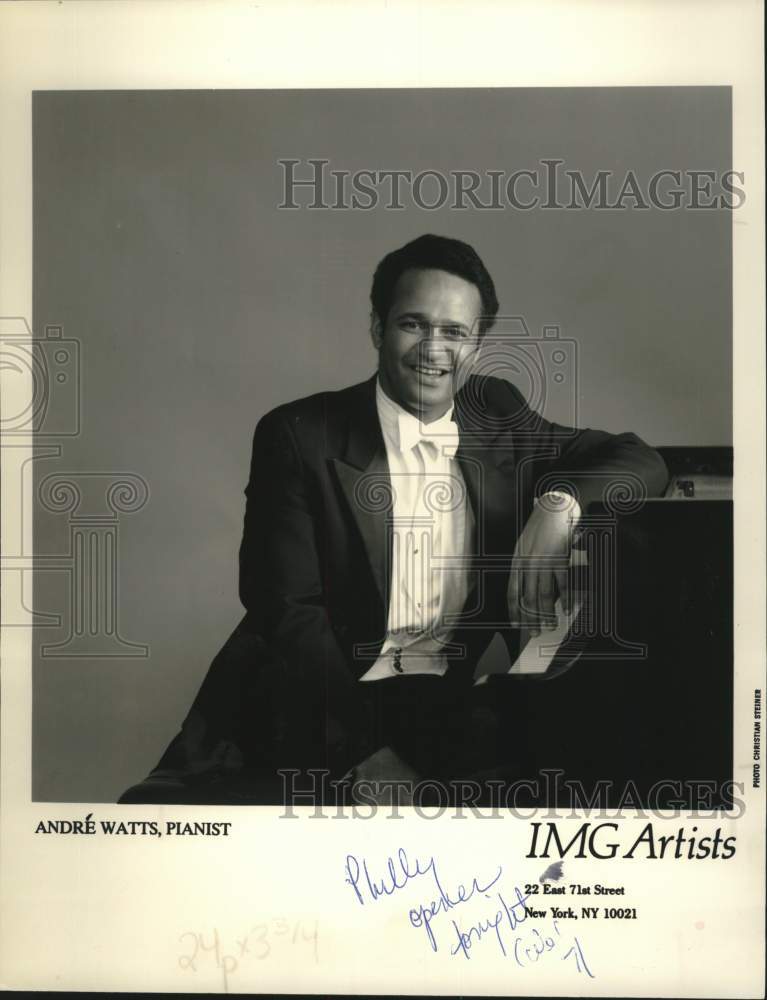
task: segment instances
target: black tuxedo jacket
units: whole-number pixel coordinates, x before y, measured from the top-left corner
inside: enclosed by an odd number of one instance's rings
[[[255,431],[240,557],[240,597],[247,611],[247,629],[261,636],[281,666],[285,688],[349,730],[365,724],[359,701],[368,685],[357,682],[376,659],[386,634],[391,548],[386,519],[392,500],[385,446],[377,414],[374,378],[341,391],[320,393],[276,408],[261,419]],[[514,655],[517,632],[509,630],[506,594],[512,552],[537,495],[554,488],[575,494],[583,510],[610,491],[657,497],[667,484],[667,470],[659,454],[634,435],[575,429],[549,422],[529,408],[515,386],[494,377],[471,377],[455,397],[455,419],[461,432],[458,456],[477,526],[476,551],[470,577],[471,592],[448,649],[449,674],[469,682],[476,662],[497,631],[502,633]]]
[[[255,432],[240,557],[240,596],[248,612],[213,662],[180,731],[148,778],[123,794],[120,802],[281,803],[284,789],[277,768],[325,767],[338,776],[376,749],[374,689],[381,686],[357,681],[377,657],[387,629],[390,549],[386,518],[392,499],[384,441],[377,417],[374,379],[341,391],[323,393],[278,407],[260,421]],[[574,429],[551,423],[530,409],[511,383],[489,377],[470,379],[455,398],[455,418],[460,429],[459,460],[476,522],[476,552],[471,569],[471,591],[447,652],[450,665],[444,681],[448,702],[470,685],[476,661],[499,630],[515,657],[517,632],[507,626],[506,593],[511,555],[537,494],[555,488],[572,492],[584,508],[607,493],[660,495],[668,473],[660,456],[633,435]],[[433,700],[435,690],[411,677],[407,704],[419,704],[419,691]],[[400,689],[402,678],[386,682]]]

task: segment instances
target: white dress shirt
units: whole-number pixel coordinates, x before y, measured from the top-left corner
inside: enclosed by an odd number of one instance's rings
[[[454,456],[459,442],[458,428],[452,419],[452,409],[437,421],[426,425],[388,397],[378,382],[376,390],[377,409],[386,448],[393,498],[389,527],[392,546],[391,573],[387,633],[378,659],[360,680],[367,681],[408,674],[443,674],[448,670],[443,645],[449,641],[454,626],[445,624],[445,617],[460,614],[468,594],[469,564],[474,535],[474,520],[461,469]]]

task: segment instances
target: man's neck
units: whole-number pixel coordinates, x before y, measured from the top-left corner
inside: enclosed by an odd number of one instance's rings
[[[447,404],[438,410],[420,410],[417,408],[408,406],[402,402],[393,398],[383,384],[379,375],[377,383],[387,400],[400,409],[419,420],[422,424],[427,425],[436,421],[451,411],[454,405],[452,400]]]

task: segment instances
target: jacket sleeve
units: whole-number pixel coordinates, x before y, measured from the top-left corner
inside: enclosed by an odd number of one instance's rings
[[[285,694],[327,720],[334,719],[344,734],[359,735],[365,730],[357,683],[331,628],[327,613],[317,541],[317,526],[312,499],[312,487],[287,416],[278,407],[259,422],[254,435],[242,541],[239,554],[240,572],[240,598],[254,624],[283,665]]]
[[[668,481],[668,471],[661,455],[632,432],[614,434],[592,429],[577,429],[548,421],[529,407],[517,387],[507,383],[512,396],[512,411],[515,415],[515,424],[524,428],[528,441],[534,470],[532,488],[537,497],[551,488],[570,493],[579,501],[582,512],[586,512],[590,503],[602,500],[624,503],[662,495]],[[524,679],[537,683],[549,681],[568,671],[577,660],[577,656],[553,665],[542,675],[527,675]]]
[[[512,404],[516,413],[515,420],[529,437],[534,460],[536,452],[549,456],[535,462],[535,494],[539,495],[553,488],[574,494],[584,513],[592,502],[612,498],[622,501],[661,496],[668,482],[668,471],[661,455],[632,432],[615,434],[593,429],[578,429],[548,421],[528,406],[519,390],[510,383],[506,383],[514,398]]]

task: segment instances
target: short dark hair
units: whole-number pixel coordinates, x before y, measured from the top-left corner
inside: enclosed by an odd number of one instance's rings
[[[482,303],[481,334],[491,327],[499,306],[493,281],[477,252],[468,244],[455,239],[426,233],[387,255],[377,265],[373,280],[370,297],[374,313],[385,323],[390,309],[397,281],[405,271],[413,269],[437,269],[453,274],[475,285],[480,293]]]

